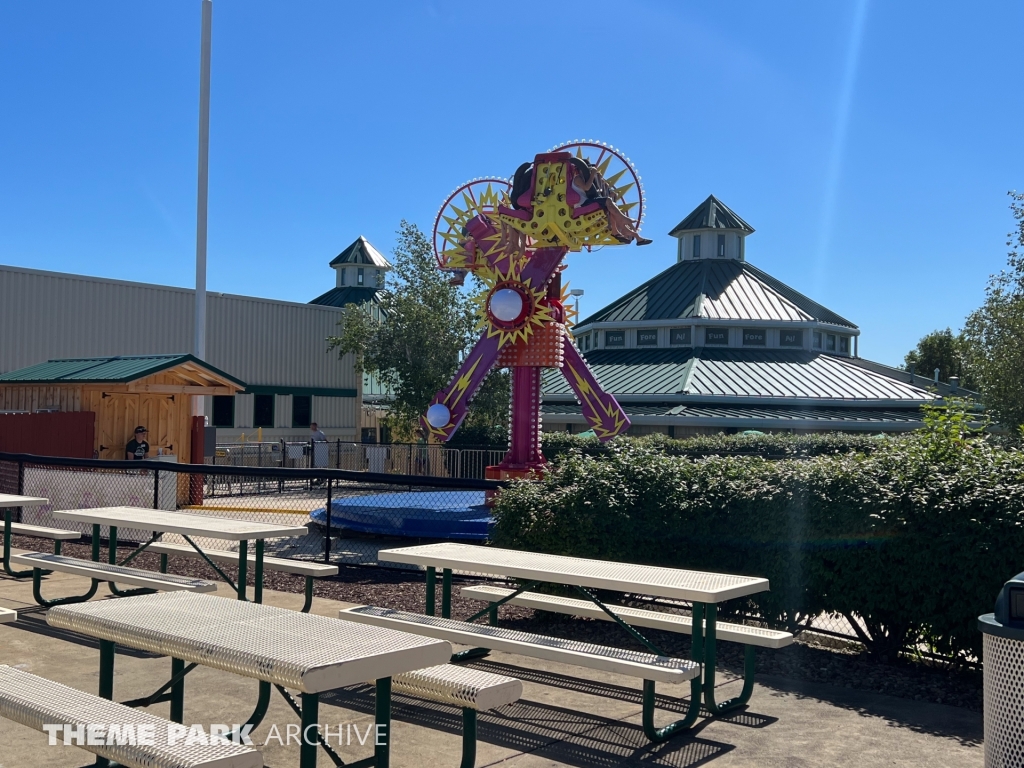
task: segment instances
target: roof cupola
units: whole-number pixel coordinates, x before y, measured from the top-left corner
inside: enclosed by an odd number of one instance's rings
[[[731,259],[741,261],[745,260],[744,238],[754,232],[753,228],[714,196],[712,194],[668,233],[678,239],[677,262],[700,259]]]

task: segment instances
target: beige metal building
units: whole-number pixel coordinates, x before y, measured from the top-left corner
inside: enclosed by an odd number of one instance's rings
[[[207,363],[248,384],[243,394],[208,397],[205,411],[218,430],[218,439],[232,442],[244,434],[252,440],[259,432],[264,440],[305,439],[312,420],[332,439],[359,440],[361,384],[350,356],[344,359],[327,352],[326,337],[335,334],[342,307],[298,303],[210,292],[208,296]],[[172,354],[191,352],[194,335],[194,290],[0,265],[0,374],[57,359]]]

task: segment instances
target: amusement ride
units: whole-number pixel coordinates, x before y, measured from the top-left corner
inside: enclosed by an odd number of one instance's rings
[[[627,430],[631,423],[613,396],[603,390],[573,341],[561,278],[566,254],[596,247],[650,243],[639,234],[645,209],[640,178],[628,158],[609,145],[591,140],[565,143],[522,164],[510,180],[478,177],[455,190],[443,204],[434,223],[433,242],[439,269],[453,272],[453,281],[460,285],[471,272],[482,284],[477,315],[480,337],[449,384],[436,395],[420,420],[425,433],[442,442],[450,440],[466,416],[473,397],[492,369],[510,368],[512,377],[509,451],[500,464],[486,469],[488,479],[521,478],[542,470],[545,463],[541,450],[541,378],[544,368],[559,368],[574,392],[587,422],[600,440],[607,441]]]

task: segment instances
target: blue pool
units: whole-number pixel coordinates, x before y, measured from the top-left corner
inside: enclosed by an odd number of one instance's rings
[[[331,506],[331,526],[357,532],[417,538],[473,540],[487,540],[492,521],[491,510],[485,505],[485,491],[420,491],[363,495],[333,500]],[[326,507],[311,511],[311,519],[317,526],[326,526]]]

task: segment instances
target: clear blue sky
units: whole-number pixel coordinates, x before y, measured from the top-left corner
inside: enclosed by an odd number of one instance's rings
[[[896,364],[921,335],[935,328],[958,325],[983,299],[986,277],[1005,263],[1008,189],[1024,189],[1024,83],[1020,60],[1024,15],[1021,2],[677,2],[672,0],[490,3],[453,1],[368,3],[214,0],[209,253],[209,289],[306,302],[334,284],[326,262],[361,233],[387,254],[400,218],[430,229],[436,209],[453,187],[477,175],[510,175],[518,164],[564,140],[594,137],[624,148],[644,178],[649,213],[643,230],[656,244],[572,256],[569,276],[589,313],[673,263],[676,243],[666,232],[712,192],[758,230],[747,240],[747,259],[862,326],[861,355]],[[0,263],[185,286],[193,285],[200,4],[198,0],[80,2],[0,2]]]

